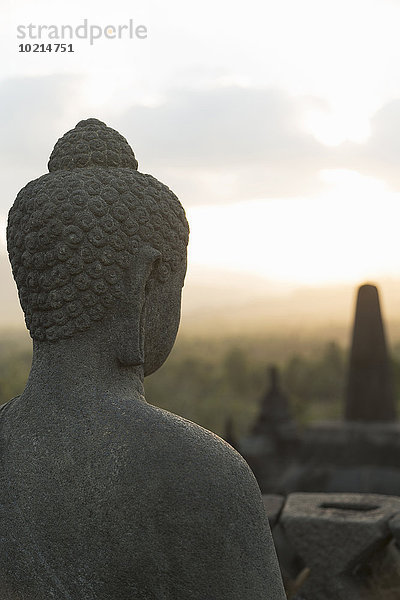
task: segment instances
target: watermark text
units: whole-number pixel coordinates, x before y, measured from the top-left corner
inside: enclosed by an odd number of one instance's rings
[[[49,25],[39,24],[17,25],[17,38],[28,40],[71,40],[76,39],[89,40],[91,46],[97,40],[102,39],[138,39],[142,40],[148,38],[148,30],[146,26],[142,24],[135,24],[133,19],[129,19],[127,24],[112,25],[112,24],[104,26],[89,23],[88,19],[84,19],[82,24],[76,26],[68,25]]]

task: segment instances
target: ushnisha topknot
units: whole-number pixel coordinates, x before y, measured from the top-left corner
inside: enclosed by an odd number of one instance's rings
[[[19,193],[9,213],[7,232],[7,243],[11,264],[27,326],[33,339],[40,341],[54,341],[72,336],[78,332],[86,330],[105,318],[110,308],[124,297],[123,272],[129,268],[133,257],[140,247],[149,246],[159,251],[161,256],[155,268],[154,277],[163,284],[185,259],[189,230],[184,211],[178,199],[172,191],[153,177],[139,172],[134,154],[125,138],[96,119],[88,119],[80,122],[57,142],[49,160],[49,173],[27,184]]]
[[[114,167],[129,168],[137,171],[138,164],[133,151],[124,137],[115,130],[109,127],[104,123],[94,118],[89,118],[78,123],[74,129],[67,132],[56,144],[51,154],[48,164],[49,172],[60,170],[70,170],[78,168],[86,168],[92,166],[100,166],[106,168]]]

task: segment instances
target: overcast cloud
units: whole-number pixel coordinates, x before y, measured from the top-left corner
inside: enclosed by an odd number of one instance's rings
[[[4,232],[5,217],[20,187],[47,171],[48,158],[57,139],[84,117],[97,117],[121,132],[132,145],[142,171],[154,174],[178,193],[191,219],[191,263],[214,267],[224,253],[223,267],[287,281],[354,281],[384,273],[397,275],[400,271],[396,227],[400,195],[400,94],[398,26],[400,19],[400,3],[393,0],[279,0],[249,0],[245,4],[211,0],[197,4],[174,0],[148,0],[139,4],[126,0],[115,0],[111,8],[94,0],[71,0],[63,5],[46,0],[6,0],[0,27],[0,51],[4,59],[0,75],[0,162],[2,189],[0,204],[0,234]],[[74,41],[75,52],[67,54],[18,52],[17,25],[32,23],[81,25],[83,18],[103,26],[134,21],[148,26],[148,40],[99,40],[92,47],[86,40]],[[265,257],[274,257],[273,266]]]
[[[305,114],[312,109],[325,110],[326,101],[308,96],[294,96],[275,88],[256,88],[222,85],[205,89],[170,88],[162,102],[152,106],[136,104],[117,113],[114,108],[95,110],[81,98],[82,75],[54,75],[50,76],[4,80],[0,84],[0,115],[2,135],[1,154],[3,189],[0,212],[4,217],[18,190],[29,180],[46,172],[49,154],[57,138],[83,118],[95,115],[123,133],[133,147],[143,171],[151,172],[164,181],[181,196],[186,204],[233,202],[259,198],[302,197],[318,194],[325,184],[319,176],[322,169],[351,169],[386,181],[393,190],[400,190],[399,164],[400,160],[400,100],[393,100],[381,108],[371,120],[371,135],[364,143],[358,144],[348,142],[332,147],[319,142],[304,126]]]

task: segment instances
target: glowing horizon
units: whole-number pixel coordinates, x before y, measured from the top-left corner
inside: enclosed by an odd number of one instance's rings
[[[192,232],[189,250],[189,266],[251,274],[285,285],[326,285],[400,276],[400,260],[396,245],[400,182],[398,172],[397,127],[400,117],[400,79],[395,75],[400,58],[397,29],[400,18],[400,4],[388,1],[339,0],[332,2],[283,0],[279,2],[251,0],[243,7],[224,0],[218,3],[205,0],[199,8],[174,0],[166,4],[156,0],[137,6],[122,0],[110,9],[88,0],[83,14],[81,4],[73,1],[64,7],[46,0],[13,2],[5,0],[7,7],[1,26],[0,44],[5,58],[0,76],[0,96],[3,124],[2,148],[3,192],[0,202],[0,251],[4,251],[5,217],[20,186],[43,173],[50,151],[58,137],[86,116],[96,116],[121,132],[130,141],[144,172],[150,172],[176,192],[188,214]],[[132,45],[128,40],[99,40],[93,46],[81,40],[71,55],[17,53],[16,27],[29,23],[78,26],[84,18],[100,25],[123,23],[132,18],[148,27],[148,38]]]
[[[250,274],[278,284],[313,286],[352,283],[384,277],[400,277],[400,254],[397,247],[397,234],[398,224],[396,218],[400,204],[400,193],[390,192],[383,181],[361,175],[352,170],[322,170],[319,177],[327,185],[325,192],[310,198],[264,199],[249,200],[225,205],[205,205],[186,207],[191,232],[189,246],[189,267]],[[5,251],[5,237],[6,219],[0,219],[0,245]]]
[[[326,285],[346,283],[358,283],[364,280],[374,280],[381,277],[400,277],[400,254],[397,250],[397,226],[396,216],[400,202],[400,194],[388,191],[384,182],[346,170],[326,170],[321,173],[321,178],[329,185],[325,193],[312,198],[299,198],[256,200],[216,206],[209,205],[186,208],[191,229],[189,249],[189,264],[206,267],[214,267],[257,275],[274,282],[307,285]]]

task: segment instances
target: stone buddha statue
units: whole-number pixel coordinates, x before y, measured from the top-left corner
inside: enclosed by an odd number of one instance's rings
[[[33,363],[24,393],[8,402],[0,411],[0,598],[8,600],[283,600],[284,595],[275,553],[258,486],[246,463],[232,448],[215,435],[190,422],[145,402],[142,379],[162,365],[173,346],[179,324],[181,293],[185,275],[188,226],[183,208],[174,194],[153,177],[139,172],[133,151],[120,134],[94,118],[82,121],[57,142],[49,160],[49,173],[27,184],[19,193],[9,214],[7,236],[9,255],[27,325],[33,340]]]

